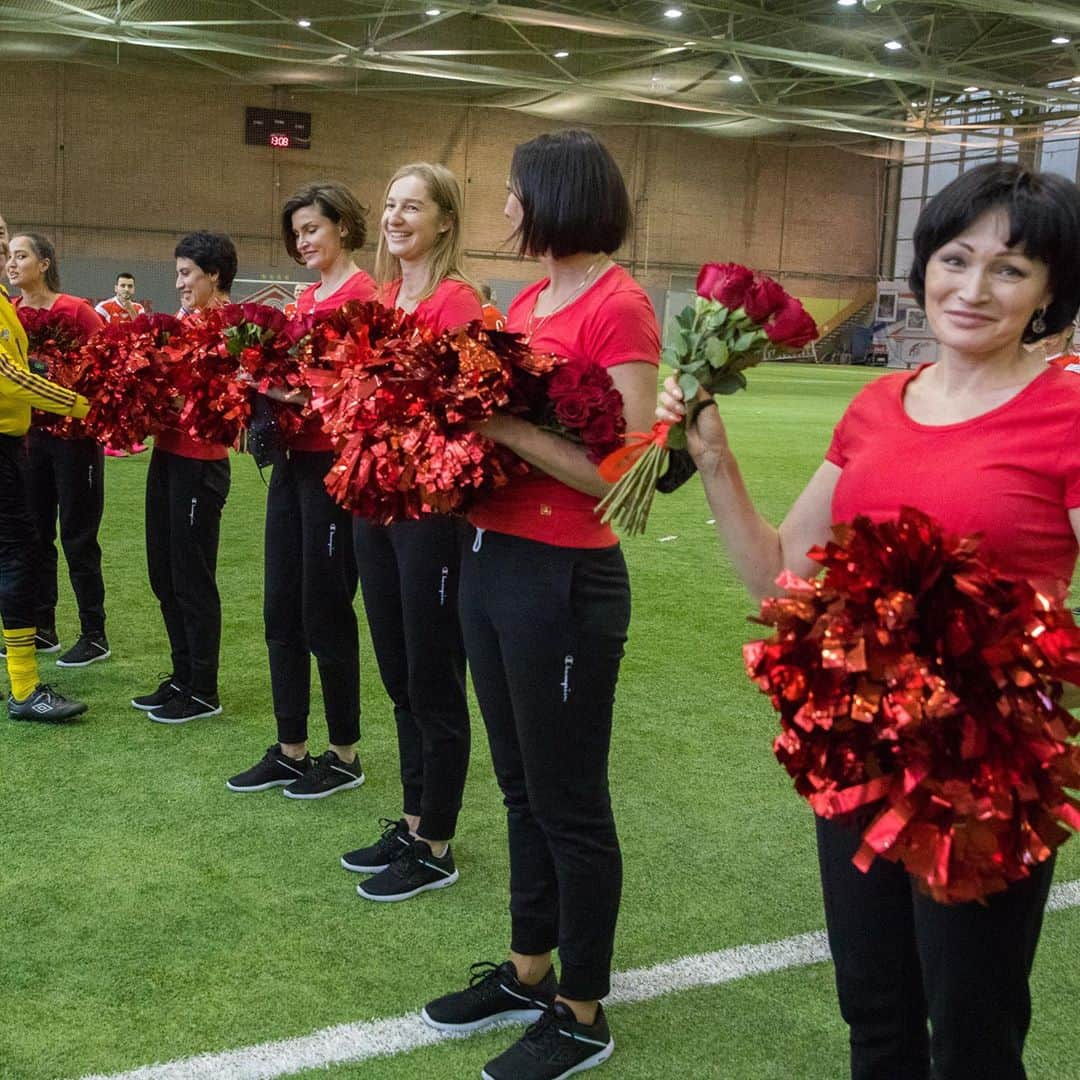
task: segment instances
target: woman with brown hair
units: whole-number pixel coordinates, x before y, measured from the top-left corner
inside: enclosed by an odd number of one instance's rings
[[[469,721],[465,684],[465,660],[457,609],[461,522],[449,516],[432,515],[382,526],[357,517],[354,522],[354,542],[366,612],[382,680],[395,709],[403,792],[403,815],[399,820],[383,819],[383,833],[374,844],[348,853],[341,859],[345,869],[375,875],[358,886],[360,896],[377,901],[403,900],[425,891],[450,886],[459,878],[450,847],[460,809],[469,757]],[[376,258],[376,271],[382,302],[418,316],[440,333],[483,318],[479,298],[462,271],[462,197],[456,177],[444,165],[417,163],[401,167],[390,180],[386,191]]]

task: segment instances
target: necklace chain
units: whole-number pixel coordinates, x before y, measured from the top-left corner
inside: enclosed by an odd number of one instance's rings
[[[582,279],[567,297],[554,306],[549,312],[537,319],[535,312],[536,305],[535,301],[526,324],[525,331],[525,339],[528,343],[549,318],[566,307],[570,303],[582,292],[590,282],[594,271],[603,262],[604,256],[601,256],[587,268]],[[536,299],[539,300],[539,293]]]

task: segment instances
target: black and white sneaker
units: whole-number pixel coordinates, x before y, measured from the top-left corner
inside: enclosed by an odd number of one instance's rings
[[[414,840],[384,870],[357,886],[358,895],[370,900],[389,902],[405,900],[427,891],[445,888],[457,882],[459,874],[455,866],[450,845],[441,857],[435,856],[427,842]]]
[[[85,703],[66,699],[46,684],[39,684],[25,700],[18,701],[10,693],[8,697],[8,710],[10,719],[20,721],[33,721],[49,723],[65,723],[86,712],[88,707]]]
[[[86,667],[93,663],[107,659],[112,654],[107,641],[103,635],[82,635],[75,644],[55,661],[57,666],[68,668],[75,668]]]
[[[410,847],[412,840],[408,826],[404,819],[395,822],[384,818],[379,821],[383,828],[382,836],[373,844],[347,853],[341,857],[341,864],[344,869],[358,873],[377,874],[386,870],[391,861]]]
[[[427,1004],[421,1011],[422,1020],[434,1029],[451,1033],[466,1034],[512,1023],[532,1023],[537,1021],[554,1002],[557,989],[557,981],[552,968],[539,983],[529,986],[519,981],[514,963],[508,960],[499,965],[489,962],[473,963],[470,968],[469,986],[463,990],[443,996]]]
[[[312,766],[312,759],[307,752],[301,760],[291,758],[282,752],[278,743],[268,747],[263,758],[251,768],[227,780],[226,785],[228,789],[237,792],[257,792],[291,784],[304,775]]]
[[[185,691],[181,691],[173,695],[163,704],[147,713],[148,718],[155,722],[166,724],[181,724],[193,720],[219,715],[222,710],[217,696],[202,698]]]
[[[174,697],[182,692],[182,687],[174,680],[174,675],[168,675],[160,684],[156,690],[148,694],[135,697],[131,701],[132,706],[143,711],[152,711],[164,705]]]
[[[339,791],[360,787],[366,781],[358,755],[352,762],[343,762],[334,751],[328,749],[321,755],[313,760],[311,766],[307,772],[284,789],[283,794],[288,798],[309,800],[327,797]]]
[[[60,651],[61,645],[55,628],[38,628],[35,633],[35,645],[37,653],[45,653],[52,654]]]
[[[555,1002],[538,1021],[531,1025],[517,1042],[487,1064],[481,1074],[482,1080],[560,1080],[600,1065],[612,1055],[615,1046],[601,1005],[592,1025],[579,1022],[570,1008],[562,1002]]]

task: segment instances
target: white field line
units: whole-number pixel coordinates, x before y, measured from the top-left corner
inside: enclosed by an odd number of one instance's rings
[[[338,1025],[305,1036],[145,1066],[124,1073],[87,1075],[81,1080],[270,1080],[308,1070],[402,1054],[452,1038],[425,1026],[416,1012],[392,1018]],[[830,959],[825,933],[816,931],[765,944],[744,945],[614,974],[608,1004],[624,1004],[651,1000],[670,993],[722,984],[757,975],[821,963]],[[1053,887],[1047,906],[1051,912],[1080,906],[1080,880],[1060,884]]]

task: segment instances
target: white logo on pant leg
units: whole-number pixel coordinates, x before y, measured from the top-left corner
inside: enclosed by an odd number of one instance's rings
[[[334,545],[336,529],[336,523],[331,523],[329,527],[328,550],[329,557],[333,557],[334,553]]]
[[[564,672],[563,679],[560,685],[562,689],[563,693],[562,699],[564,703],[567,701],[570,691],[570,675],[574,662],[573,656],[568,654],[564,659]]]
[[[195,518],[198,499],[196,497],[192,497],[189,516],[189,525],[193,527],[195,522]]]
[[[443,566],[441,570],[441,577],[439,591],[440,606],[445,606],[446,596],[446,588],[449,571],[448,566]]]
[[[91,464],[88,468],[88,486],[91,490],[93,488],[94,478],[94,466]]]

